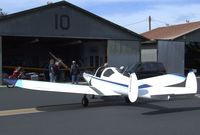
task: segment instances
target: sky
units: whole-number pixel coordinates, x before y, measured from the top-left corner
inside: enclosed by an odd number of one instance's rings
[[[82,8],[99,16],[115,23],[139,34],[140,34],[149,30],[148,21],[148,17],[151,16],[152,20],[152,29],[169,25],[173,25],[185,23],[187,19],[189,22],[200,21],[200,11],[199,13],[200,5],[200,0],[65,0],[71,3]],[[0,8],[5,12],[9,14],[45,5],[47,4],[48,0],[4,0],[0,0]],[[49,0],[51,2],[58,2],[61,0]]]

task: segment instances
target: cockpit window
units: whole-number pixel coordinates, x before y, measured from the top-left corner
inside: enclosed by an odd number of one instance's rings
[[[110,69],[108,69],[108,70],[104,72],[103,76],[108,77],[110,77],[113,73],[114,75],[114,71]]]
[[[102,73],[105,68],[106,67],[100,67],[97,71],[96,76],[99,77],[100,77]]]

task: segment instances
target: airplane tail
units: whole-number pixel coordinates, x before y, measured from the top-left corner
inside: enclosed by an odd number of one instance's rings
[[[138,89],[139,91],[138,86],[138,82],[137,77],[135,73],[132,73],[130,76],[130,83],[128,89],[128,97],[129,99],[132,103],[136,101],[138,97]]]
[[[197,80],[195,75],[194,72],[189,72],[187,76],[186,83],[185,87],[189,89],[190,89],[190,93],[197,93]]]
[[[186,79],[185,87],[159,87],[157,88],[151,87],[148,89],[147,89],[149,94],[148,97],[149,95],[151,99],[168,100],[169,100],[171,94],[172,95],[189,95],[193,94],[192,95],[197,93],[197,82],[195,74],[193,72],[189,72]]]

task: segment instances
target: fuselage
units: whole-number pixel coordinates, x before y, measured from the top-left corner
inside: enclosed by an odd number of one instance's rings
[[[128,86],[130,79],[129,77],[123,75],[118,69],[113,67],[103,68],[100,67],[96,72],[95,75],[84,74],[85,81],[86,80],[91,86],[95,86],[96,89],[101,91],[103,94],[108,95],[113,95],[113,91],[115,93],[118,93],[120,95],[127,95],[128,93]]]

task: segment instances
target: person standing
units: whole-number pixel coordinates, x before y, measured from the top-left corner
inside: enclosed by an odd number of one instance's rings
[[[79,78],[79,73],[80,73],[78,64],[76,64],[76,61],[72,61],[72,65],[71,66],[70,71],[72,82],[73,85],[75,83],[78,84]]]
[[[55,67],[54,62],[54,60],[52,59],[50,59],[49,65],[48,70],[49,68],[49,74],[50,82],[55,82],[56,79],[55,74],[55,70],[54,65]]]
[[[60,58],[59,60],[55,62],[54,66],[55,78],[55,82],[56,82],[60,81],[60,77],[61,65],[62,60]]]

